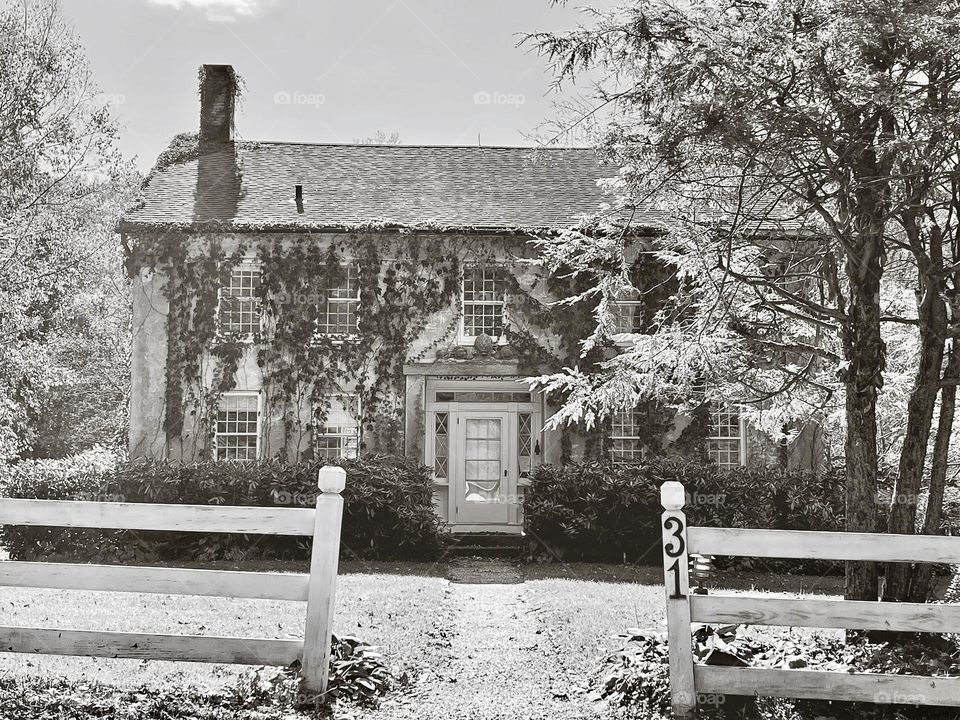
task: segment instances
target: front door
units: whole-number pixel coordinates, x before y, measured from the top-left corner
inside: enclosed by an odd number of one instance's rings
[[[503,524],[509,521],[508,467],[509,449],[509,412],[477,410],[451,413],[452,426],[457,452],[452,456],[457,459],[451,468],[451,488],[455,522],[459,524]]]

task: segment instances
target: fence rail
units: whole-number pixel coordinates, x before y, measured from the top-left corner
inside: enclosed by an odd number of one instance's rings
[[[308,574],[208,570],[179,568],[59,563],[6,561],[0,563],[0,587],[26,587],[97,591],[208,596],[299,601],[307,601]]]
[[[960,678],[762,668],[710,666],[696,663],[693,656],[691,622],[942,633],[960,631],[960,605],[755,597],[740,595],[691,595],[689,591],[690,555],[896,562],[960,563],[960,537],[693,527],[688,528],[684,514],[685,490],[679,482],[667,482],[661,487],[663,548],[672,707],[676,718],[693,718],[698,696],[739,695],[960,707]]]
[[[134,530],[311,536],[315,533],[313,509],[208,505],[185,505],[20,499],[4,498],[0,504],[0,526],[4,524]]]
[[[878,533],[865,533],[690,527],[688,533],[690,554],[819,560],[901,562],[956,563],[960,559],[960,537],[920,535],[905,535]]]
[[[287,508],[116,503],[0,498],[0,524],[117,529],[312,536],[310,574],[203,570],[199,569],[7,561],[0,562],[0,586],[32,587],[79,590],[189,595],[303,601],[307,603],[305,633],[302,639],[197,636],[0,626],[0,651],[5,652],[284,666],[301,662],[301,687],[307,699],[326,693],[342,518],[345,473],[342,468],[326,466],[319,471],[316,508]]]

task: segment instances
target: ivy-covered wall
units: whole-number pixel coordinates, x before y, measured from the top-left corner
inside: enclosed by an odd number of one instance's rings
[[[360,396],[363,450],[422,456],[426,366],[464,375],[523,377],[573,365],[600,361],[613,350],[602,348],[586,359],[578,358],[580,340],[588,335],[594,322],[590,306],[551,308],[547,303],[577,290],[567,278],[546,278],[524,236],[435,232],[401,233],[371,229],[348,233],[193,233],[165,231],[132,238],[133,314],[132,394],[130,412],[130,456],[199,460],[211,457],[214,420],[222,394],[233,389],[258,391],[261,398],[261,457],[310,458],[312,428],[324,421],[331,393],[350,392]],[[481,351],[457,344],[460,323],[459,280],[461,271],[468,264],[499,265],[507,288],[506,343]],[[248,261],[260,268],[261,330],[245,339],[222,334],[218,321],[218,298],[234,267]],[[359,268],[360,309],[356,336],[345,340],[316,335],[315,319],[326,289],[339,284],[346,264]],[[691,457],[703,452],[703,417],[675,417],[671,410],[649,404],[644,430],[654,451]],[[610,443],[602,427],[589,432],[560,431],[544,434],[542,462],[556,462],[605,455]],[[805,466],[811,440],[786,450],[753,432],[747,442],[749,464]]]
[[[263,398],[261,455],[297,458],[310,453],[310,427],[323,420],[324,398],[337,391],[355,392],[361,398],[364,450],[403,452],[407,402],[405,364],[463,360],[474,351],[459,347],[459,273],[465,263],[498,264],[506,280],[508,300],[506,311],[508,343],[483,359],[513,366],[518,377],[564,365],[563,337],[577,328],[563,328],[547,305],[551,294],[524,238],[513,236],[375,233],[335,234],[280,233],[196,235],[170,232],[135,239],[131,269],[134,274],[134,334],[130,448],[133,455],[163,456],[188,460],[210,457],[214,412],[223,393],[235,389],[260,391]],[[262,331],[244,339],[222,335],[217,322],[218,293],[235,266],[252,261],[261,269]],[[357,336],[347,340],[333,340],[315,334],[316,309],[326,288],[336,286],[347,264],[360,268],[360,310]]]

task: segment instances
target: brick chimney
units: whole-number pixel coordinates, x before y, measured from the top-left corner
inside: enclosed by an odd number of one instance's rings
[[[199,138],[201,147],[231,142],[233,138],[235,99],[237,87],[236,76],[232,66],[205,64],[200,68],[200,100],[201,104]]]

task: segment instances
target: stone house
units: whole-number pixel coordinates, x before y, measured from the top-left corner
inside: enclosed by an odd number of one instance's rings
[[[666,448],[689,423],[674,418],[660,437],[652,438],[647,410],[621,411],[593,440],[588,433],[542,429],[554,406],[522,379],[567,365],[590,316],[548,306],[564,290],[544,275],[530,239],[566,228],[600,211],[605,200],[596,182],[615,173],[588,149],[320,144],[238,141],[233,138],[236,79],[230,66],[202,67],[200,132],[175,138],[145,182],[140,200],[125,214],[119,230],[130,253],[134,320],[129,448],[131,457],[240,460],[352,455],[361,452],[405,452],[434,467],[437,510],[454,531],[520,532],[520,499],[533,466],[593,454],[626,461]],[[771,445],[743,425],[735,408],[710,408],[700,442],[702,451],[723,466],[771,462]],[[625,299],[620,310],[625,334],[642,329],[642,302]],[[786,462],[803,463],[801,447]]]

